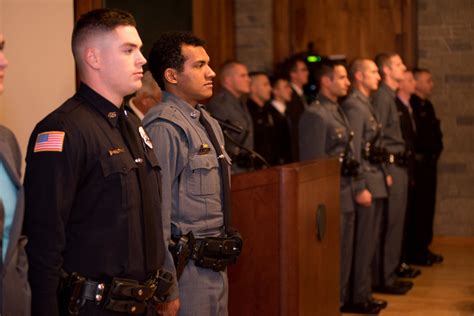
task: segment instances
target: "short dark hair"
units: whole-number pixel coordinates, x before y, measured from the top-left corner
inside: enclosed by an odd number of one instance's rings
[[[277,72],[283,77],[287,80],[290,81],[291,77],[290,78],[290,73],[296,70],[298,62],[300,62],[306,64],[304,57],[300,55],[293,55],[286,59],[281,65],[281,69]]]
[[[148,63],[148,67],[154,78],[162,90],[165,90],[165,82],[163,76],[166,69],[171,68],[181,72],[185,61],[185,59],[182,53],[182,45],[189,45],[197,47],[203,47],[206,43],[201,39],[188,32],[172,31],[174,32],[167,32],[162,34],[153,45],[149,54]]]
[[[315,76],[316,82],[320,87],[322,77],[328,77],[332,79],[335,67],[338,66],[346,66],[340,61],[326,60],[319,63],[318,63],[317,67],[314,72]]]
[[[281,81],[290,81],[284,76],[280,75],[276,75],[271,77],[270,78],[270,83],[273,89],[274,88],[275,88],[278,82]]]
[[[425,73],[431,74],[429,73],[431,73],[429,69],[425,68],[414,68],[412,71],[414,78],[416,79],[418,78],[420,74]]]
[[[250,78],[258,76],[264,76],[269,77],[269,76],[266,72],[260,71],[253,71],[249,73],[249,76]]]
[[[80,17],[75,25],[72,35],[72,39],[71,44],[74,57],[77,63],[80,55],[79,47],[82,42],[91,35],[100,32],[108,32],[112,31],[119,26],[131,26],[136,27],[136,22],[133,16],[128,12],[122,10],[102,8],[104,9],[91,10]]]
[[[349,78],[351,82],[355,82],[355,75],[357,72],[361,72],[365,71],[366,67],[365,66],[366,62],[371,61],[370,59],[366,58],[355,58],[357,59],[353,60],[349,66],[349,70],[348,72]]]
[[[395,52],[383,52],[375,56],[374,61],[377,65],[380,76],[383,79],[385,79],[385,74],[383,70],[384,65],[385,66],[390,66],[391,62],[390,59],[395,56],[398,56],[399,54]]]

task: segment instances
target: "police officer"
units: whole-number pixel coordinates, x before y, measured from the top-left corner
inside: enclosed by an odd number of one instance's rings
[[[383,213],[384,228],[378,242],[373,282],[375,291],[388,294],[403,294],[410,290],[413,285],[413,282],[397,280],[396,271],[400,261],[406,206],[408,183],[405,154],[405,144],[402,136],[395,99],[397,89],[406,69],[400,56],[395,53],[381,53],[375,59],[382,81],[378,89],[372,96],[372,103],[378,118],[382,125],[383,144],[387,152],[386,157],[387,171],[393,182],[389,189],[388,204]]]
[[[169,268],[176,269],[179,280],[180,315],[227,315],[228,285],[226,270],[227,264],[234,261],[240,252],[241,240],[230,230],[230,158],[225,151],[223,134],[217,122],[203,108],[199,102],[212,96],[213,80],[215,74],[209,65],[209,57],[203,47],[204,41],[190,34],[181,32],[164,33],[153,45],[149,58],[150,71],[164,92],[162,101],[145,116],[144,123],[152,139],[156,145],[155,150],[162,167],[163,181],[163,211],[165,223],[165,235],[175,259],[174,268],[171,262],[167,262]],[[223,247],[224,243],[231,247]]]
[[[247,107],[252,118],[254,134],[254,150],[264,158],[267,163],[271,163],[275,150],[276,144],[279,140],[276,138],[275,129],[273,118],[270,112],[271,108],[270,102],[272,88],[267,74],[263,72],[250,72],[251,83],[250,92],[247,102]],[[253,164],[256,169],[260,169],[264,166],[264,162],[254,160]]]
[[[286,112],[289,119],[292,143],[292,156],[295,161],[299,161],[299,121],[302,114],[308,106],[303,88],[308,82],[309,76],[309,72],[304,59],[299,56],[292,56],[283,63],[283,75],[290,83],[292,91],[291,99],[288,103]]]
[[[353,180],[357,174],[358,166],[354,162],[354,154],[351,137],[352,130],[346,117],[338,104],[338,98],[346,95],[350,85],[345,67],[341,64],[333,63],[322,63],[316,73],[320,89],[315,101],[301,116],[299,123],[299,137],[300,159],[305,160],[330,157],[337,157],[342,161],[340,193],[341,225],[341,241],[340,245],[341,257],[341,298],[340,305],[342,309],[347,302],[346,299],[353,254],[353,246],[355,222]],[[381,308],[373,306],[371,310],[378,312]],[[365,299],[360,303],[367,303]]]
[[[410,103],[410,97],[415,91],[415,85],[416,83],[412,71],[407,70],[404,74],[403,80],[400,81],[397,93],[396,102],[402,135],[405,142],[405,150],[407,154],[408,187],[407,202],[407,207],[405,219],[405,224],[400,265],[397,271],[398,277],[413,278],[419,275],[422,272],[418,269],[410,267],[406,262],[407,261],[406,252],[411,243],[407,235],[407,228],[412,225],[416,210],[414,206],[415,190],[415,181],[414,177],[415,169],[415,157],[416,127],[412,109]]]
[[[160,204],[160,179],[158,162],[152,150],[153,146],[137,119],[129,115],[121,108],[123,97],[141,88],[142,68],[146,61],[140,51],[142,45],[134,19],[129,13],[117,10],[101,9],[86,13],[78,21],[72,34],[72,49],[81,80],[77,93],[36,125],[28,145],[25,183],[26,205],[24,230],[29,239],[27,250],[30,266],[29,277],[33,295],[32,314],[37,315],[97,315],[154,314],[157,303],[164,297],[171,281],[170,274],[160,271],[166,254],[162,231]]]
[[[381,157],[376,157],[381,148],[381,127],[370,101],[370,94],[377,89],[380,78],[377,67],[374,62],[368,59],[356,59],[351,65],[349,73],[353,89],[341,106],[345,113],[354,132],[354,156],[361,164],[359,181],[355,181],[356,205],[356,228],[352,278],[352,283],[343,298],[345,304],[343,311],[354,313],[370,313],[376,311],[379,307],[386,308],[386,302],[382,300],[374,300],[371,296],[371,266],[375,253],[376,243],[381,227],[381,217],[387,194],[386,179]]]
[[[233,173],[247,172],[253,170],[252,161],[248,152],[245,148],[252,150],[254,149],[254,134],[252,118],[246,105],[246,98],[250,91],[250,79],[247,67],[243,64],[237,61],[228,61],[221,66],[219,75],[221,87],[221,91],[208,101],[207,108],[212,115],[221,120],[239,127],[242,131],[239,133],[227,130],[225,131],[231,137],[233,141],[226,141],[226,150],[230,155],[233,161],[232,168]]]
[[[24,195],[23,188],[21,184],[21,154],[19,146],[14,135],[7,127],[0,124],[0,228],[2,231],[0,244],[1,246],[2,263],[0,266],[1,277],[0,288],[0,315],[18,315],[29,316],[31,305],[31,293],[27,278],[28,266],[24,247],[26,242],[26,237],[21,235],[24,212]],[[4,53],[5,41],[2,33],[0,33],[0,96],[4,89],[3,81],[8,63]]]
[[[431,242],[433,237],[433,227],[436,199],[437,175],[437,164],[443,148],[442,133],[440,126],[440,120],[437,118],[434,107],[429,99],[432,93],[434,85],[430,71],[426,69],[414,69],[413,73],[416,81],[415,92],[411,97],[410,101],[417,130],[417,140],[415,144],[415,212],[413,222],[409,229],[409,237],[410,242],[409,255],[409,259],[412,263],[427,266],[444,261],[442,255],[433,253],[429,248]]]

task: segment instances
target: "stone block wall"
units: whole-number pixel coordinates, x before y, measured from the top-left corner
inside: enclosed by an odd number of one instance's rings
[[[418,66],[432,70],[435,83],[434,94],[431,98],[441,121],[445,148],[441,158],[438,173],[438,184],[437,207],[435,221],[435,235],[457,235],[474,236],[474,0],[418,0],[418,42],[419,52]]]
[[[247,65],[250,71],[271,71],[273,63],[273,19],[272,0],[235,0],[236,53],[237,59]]]

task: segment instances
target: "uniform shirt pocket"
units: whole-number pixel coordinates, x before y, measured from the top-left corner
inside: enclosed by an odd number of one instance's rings
[[[218,164],[217,157],[212,154],[207,154],[205,155],[196,155],[189,157],[189,166],[188,175],[186,183],[189,193],[195,195],[208,195],[217,193],[219,188],[220,182]]]
[[[100,157],[100,162],[102,169],[104,178],[109,178],[115,174],[126,174],[130,172],[133,168],[137,168],[136,163],[131,159],[127,159],[128,157],[124,154],[118,154],[120,155],[104,156]]]

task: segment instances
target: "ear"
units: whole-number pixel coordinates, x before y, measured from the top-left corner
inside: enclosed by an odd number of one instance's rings
[[[331,84],[331,79],[327,76],[322,76],[321,79],[321,85],[327,87]]]
[[[171,68],[167,68],[164,72],[164,79],[171,84],[177,84],[177,75],[176,70]]]
[[[84,52],[84,62],[89,66],[94,69],[98,69],[100,68],[100,64],[99,51],[95,48],[86,48]]]
[[[362,81],[363,77],[363,75],[361,71],[356,71],[354,75],[354,76],[357,82],[358,81]]]

